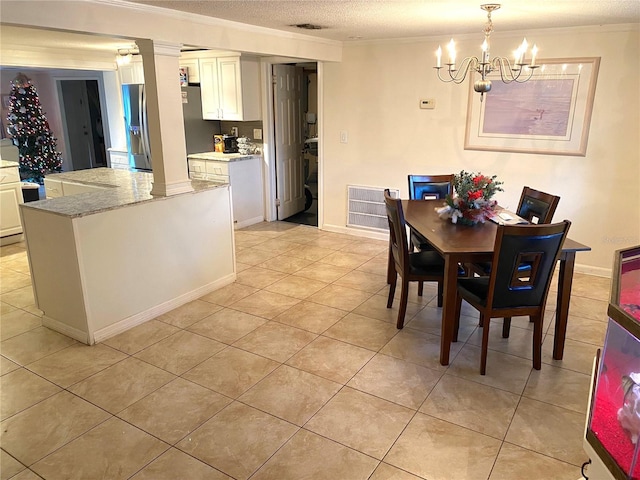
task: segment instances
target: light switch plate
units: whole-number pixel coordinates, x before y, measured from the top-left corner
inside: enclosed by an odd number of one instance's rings
[[[423,109],[435,109],[436,102],[435,99],[421,99],[420,102],[420,108]]]
[[[262,138],[262,129],[253,129],[253,138],[256,140],[261,140]]]

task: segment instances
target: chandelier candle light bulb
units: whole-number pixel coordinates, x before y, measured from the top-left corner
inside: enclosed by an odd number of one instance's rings
[[[456,71],[456,58],[455,43],[452,38],[447,47],[449,56],[449,60],[444,74],[441,73],[442,65],[442,50],[440,46],[436,52],[436,64],[435,68],[439,79],[446,83],[452,82],[458,84],[464,82],[469,71],[474,71],[479,74],[481,78],[474,82],[474,90],[481,94],[479,101],[483,101],[483,95],[491,90],[491,81],[486,77],[493,72],[499,73],[501,81],[506,84],[513,82],[523,83],[531,79],[537,66],[535,62],[538,50],[536,46],[533,47],[531,63],[527,65],[525,60],[528,44],[525,38],[514,54],[513,64],[507,57],[496,57],[491,60],[489,52],[490,36],[493,31],[493,24],[491,18],[492,12],[500,8],[501,4],[482,4],[481,9],[487,12],[487,22],[484,29],[485,38],[482,47],[482,57],[475,56],[467,57],[460,61],[460,69]]]

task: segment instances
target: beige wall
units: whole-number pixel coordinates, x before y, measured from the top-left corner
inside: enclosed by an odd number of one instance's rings
[[[569,237],[593,247],[591,252],[578,254],[579,270],[606,275],[612,264],[614,250],[640,243],[640,101],[639,36],[637,25],[633,27],[580,28],[565,30],[526,32],[526,37],[540,48],[539,58],[601,57],[586,157],[472,151],[463,149],[467,103],[468,81],[461,85],[446,84],[437,80],[433,68],[438,42],[430,40],[399,41],[344,46],[342,63],[326,63],[324,71],[323,168],[324,227],[338,230],[346,226],[346,186],[350,184],[397,188],[407,198],[407,174],[457,172],[463,169],[498,175],[504,182],[505,191],[496,197],[500,204],[515,208],[524,185],[562,196],[554,220],[569,219],[573,222]],[[506,36],[493,38],[492,53],[508,55],[521,41],[522,33],[517,38]],[[458,55],[477,54],[478,35],[458,41]],[[420,98],[435,98],[436,110],[420,110],[417,105]],[[340,131],[348,131],[348,144],[340,144]]]

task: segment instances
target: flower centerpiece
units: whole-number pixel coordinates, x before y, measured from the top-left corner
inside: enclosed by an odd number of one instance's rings
[[[443,207],[435,209],[441,218],[450,218],[452,223],[458,223],[466,225],[474,225],[479,222],[483,223],[492,216],[497,202],[491,199],[497,191],[503,191],[500,185],[504,182],[497,181],[497,175],[487,176],[480,173],[471,173],[464,170],[454,176],[454,184],[455,196],[447,195]]]

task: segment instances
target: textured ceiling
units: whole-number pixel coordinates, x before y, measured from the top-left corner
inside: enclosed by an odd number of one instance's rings
[[[479,8],[482,0],[348,0],[319,1],[313,0],[214,0],[203,1],[183,0],[131,0],[135,3],[208,16],[291,32],[299,32],[318,37],[342,41],[357,39],[369,40],[481,32],[487,14]],[[493,13],[495,31],[611,24],[640,23],[640,0],[503,0],[502,8]],[[289,26],[295,24],[315,24],[326,28],[318,30],[303,30]]]

